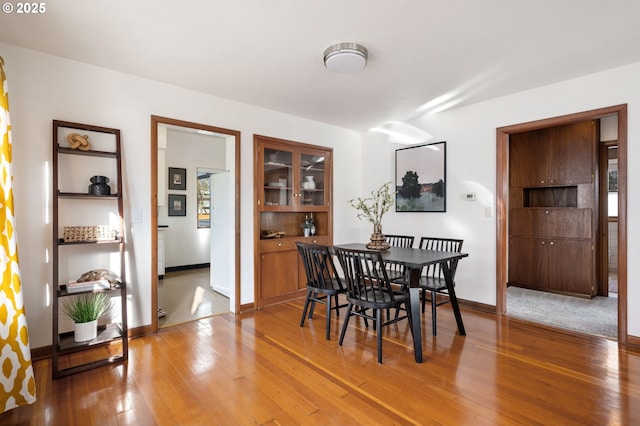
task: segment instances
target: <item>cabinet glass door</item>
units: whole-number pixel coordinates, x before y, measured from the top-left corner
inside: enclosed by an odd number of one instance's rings
[[[302,152],[300,158],[300,185],[299,192],[301,195],[301,202],[302,206],[325,206],[327,203],[326,199],[325,184],[327,173],[326,169],[327,157],[326,153],[320,152],[310,153]]]
[[[265,147],[264,152],[264,174],[263,179],[264,187],[263,192],[264,206],[291,206],[293,201],[293,152],[289,151]]]

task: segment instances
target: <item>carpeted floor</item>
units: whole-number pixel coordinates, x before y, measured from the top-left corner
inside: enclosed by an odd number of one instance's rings
[[[507,315],[545,324],[556,327],[612,338],[617,338],[617,307],[618,299],[614,297],[596,297],[592,299],[585,299],[514,287],[507,287]]]

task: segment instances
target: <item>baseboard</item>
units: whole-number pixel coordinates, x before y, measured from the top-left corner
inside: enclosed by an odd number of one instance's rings
[[[208,268],[210,267],[210,263],[203,263],[199,264],[185,265],[178,266],[166,267],[165,269],[165,273],[178,271],[196,269],[204,268]]]
[[[255,310],[255,304],[253,303],[247,303],[249,304],[244,304],[240,305],[240,313],[244,313],[249,312]]]
[[[640,353],[640,337],[636,336],[628,335],[627,338],[627,343],[625,346],[625,348],[631,351]]]
[[[478,311],[486,313],[494,314],[495,316],[496,312],[496,306],[468,300],[462,299],[457,299],[460,306]]]

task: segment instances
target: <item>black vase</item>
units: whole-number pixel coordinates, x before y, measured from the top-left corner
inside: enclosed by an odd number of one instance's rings
[[[111,191],[110,187],[107,183],[109,182],[109,178],[102,176],[94,176],[89,179],[93,183],[88,187],[89,195],[110,195]]]

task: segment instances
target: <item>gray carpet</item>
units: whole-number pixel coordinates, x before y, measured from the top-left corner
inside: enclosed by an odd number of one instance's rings
[[[599,296],[592,299],[585,299],[514,287],[507,287],[507,315],[566,329],[612,338],[617,338],[617,307],[618,299],[614,297],[603,297]]]

